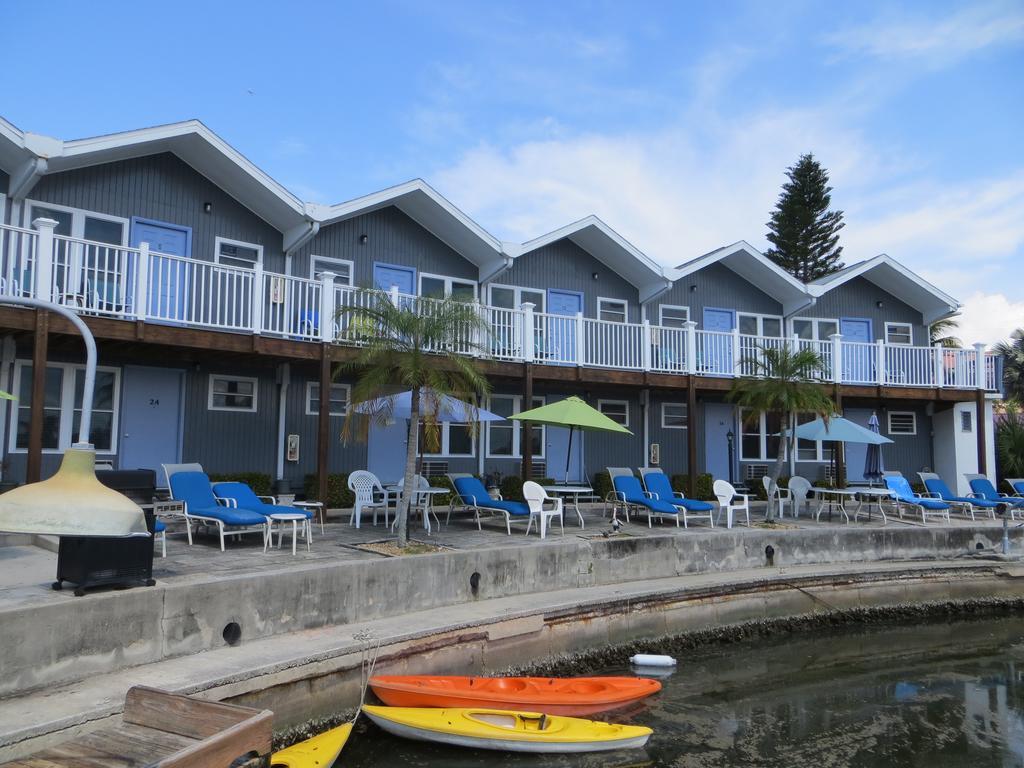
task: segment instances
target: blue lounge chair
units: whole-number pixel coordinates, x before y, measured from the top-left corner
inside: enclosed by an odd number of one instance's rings
[[[246,482],[215,482],[212,487],[214,495],[221,500],[233,500],[237,508],[250,510],[268,516],[272,514],[301,514],[308,520],[313,520],[314,514],[312,510],[276,504],[276,499],[271,496],[258,496]]]
[[[1024,496],[1024,478],[1006,478],[1005,481],[1010,488],[1013,494]]]
[[[1010,505],[1011,520],[1016,518],[1016,511],[1024,507],[1024,496],[1013,496],[998,492],[990,480],[985,475],[966,474],[972,492],[971,496],[989,501]]]
[[[901,476],[885,476],[884,481],[886,486],[893,494],[900,517],[904,506],[910,506],[919,509],[924,523],[926,523],[928,515],[943,517],[949,523],[949,504],[937,499],[924,497],[914,493],[907,479]]]
[[[919,475],[927,491],[927,495],[966,510],[970,514],[971,520],[975,520],[974,509],[987,511],[990,517],[994,517],[998,503],[975,497],[963,497],[953,494],[947,485],[937,474],[920,472]]]
[[[667,475],[659,468],[641,468],[640,471],[646,491],[651,494],[654,499],[668,502],[679,508],[682,518],[684,527],[688,527],[688,517],[695,517],[699,519],[706,518],[711,526],[714,527],[713,510],[713,505],[707,502],[693,499],[688,499],[681,493],[674,491]]]
[[[620,505],[625,509],[627,520],[630,509],[637,510],[646,509],[649,527],[652,527],[652,520],[655,516],[660,519],[667,515],[675,518],[677,527],[679,523],[679,508],[670,502],[654,498],[653,494],[645,492],[642,488],[639,479],[631,475],[627,476],[621,475],[612,477],[616,502],[616,506]]]
[[[511,521],[513,517],[529,523],[531,516],[528,505],[522,502],[507,501],[499,499],[493,499],[487,491],[482,482],[476,476],[456,477],[453,482],[456,491],[463,505],[472,511],[478,526],[478,530],[482,530],[480,518],[480,512],[504,515],[508,534],[511,535]]]
[[[172,498],[182,503],[189,544],[193,544],[191,525],[193,521],[202,526],[214,526],[218,529],[221,550],[225,551],[224,540],[226,535],[239,535],[252,532],[261,532],[264,536],[264,542],[269,534],[269,520],[264,514],[239,507],[227,499],[219,500],[214,496],[208,476],[202,472],[185,471],[175,473],[168,478]]]

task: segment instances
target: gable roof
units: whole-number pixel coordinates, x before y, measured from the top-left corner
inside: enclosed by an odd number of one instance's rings
[[[859,276],[864,278],[922,313],[924,324],[929,325],[957,311],[961,306],[959,302],[886,254],[881,254],[809,283],[808,288],[812,296],[819,297]]]
[[[681,265],[671,274],[674,282],[716,263],[720,263],[782,304],[783,314],[787,316],[811,303],[811,295],[803,283],[773,262],[746,241],[742,240],[717,249]]]
[[[570,240],[638,289],[640,303],[645,303],[671,288],[671,282],[665,275],[661,267],[596,216],[592,215],[519,245],[515,254],[517,258],[563,239]]]
[[[491,275],[511,265],[512,257],[503,250],[502,243],[420,178],[410,181],[342,203],[330,206],[316,206],[315,214],[321,225],[325,226],[386,207],[394,206],[480,269],[480,282],[488,279]]]

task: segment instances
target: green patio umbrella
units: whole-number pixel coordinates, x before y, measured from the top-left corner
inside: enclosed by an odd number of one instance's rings
[[[548,426],[568,427],[570,431],[565,476],[565,481],[568,482],[569,462],[570,464],[573,433],[577,430],[613,432],[633,435],[631,431],[611,419],[576,396],[572,396],[563,400],[509,416],[511,420],[527,421]]]

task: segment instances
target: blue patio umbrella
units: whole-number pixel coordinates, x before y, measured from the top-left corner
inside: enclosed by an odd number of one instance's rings
[[[884,467],[880,444],[868,444],[865,457],[864,477],[870,481],[880,481],[883,476]],[[868,429],[874,433],[879,435],[879,421],[876,413],[873,412],[868,423]]]
[[[807,440],[849,443],[864,443],[870,445],[877,445],[890,443],[894,441],[840,416],[834,415],[826,422],[819,417],[813,421],[798,426],[795,430],[795,435],[799,438]]]

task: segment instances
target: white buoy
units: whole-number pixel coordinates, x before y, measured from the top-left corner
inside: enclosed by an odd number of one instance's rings
[[[665,655],[647,654],[638,654],[630,657],[630,662],[637,666],[668,667],[676,666],[677,662],[673,657]]]

